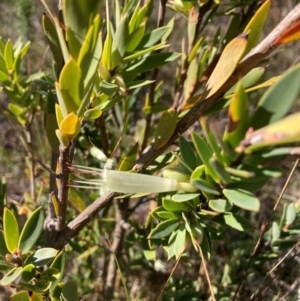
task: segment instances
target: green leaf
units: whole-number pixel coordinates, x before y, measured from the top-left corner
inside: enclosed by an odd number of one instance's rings
[[[11,283],[19,277],[22,271],[22,267],[16,267],[14,268],[6,274],[4,276],[1,280],[0,284],[4,286],[10,285]]]
[[[46,121],[45,130],[48,141],[53,151],[58,154],[59,148],[59,141],[56,136],[55,131],[58,129],[57,120],[54,114],[47,114],[46,117]]]
[[[19,228],[18,223],[14,214],[9,209],[5,208],[4,207],[3,222],[4,236],[7,248],[10,253],[15,253],[17,249],[18,245],[19,237]]]
[[[59,86],[61,94],[62,94],[65,105],[67,107],[68,113],[72,112],[76,112],[76,111],[80,104],[83,98],[83,80],[81,71],[79,67],[73,58],[70,59],[65,65],[60,73]],[[60,105],[62,107],[61,102]]]
[[[101,92],[105,94],[110,96],[111,95],[115,93],[117,90],[118,92],[118,85],[117,85],[113,83],[108,82],[104,80],[102,82],[101,80],[100,86]]]
[[[255,47],[258,42],[269,11],[269,9],[271,5],[271,0],[266,0],[256,12],[250,21],[245,28],[243,32],[248,35],[248,41],[246,49],[244,55],[245,55],[254,47]]]
[[[278,223],[274,222],[272,224],[272,241],[276,240],[280,238],[281,231],[278,225]]]
[[[222,225],[230,227],[237,230],[242,231],[253,230],[254,227],[253,226],[248,220],[236,214],[230,213],[225,213],[225,214],[214,217],[214,221]]]
[[[232,99],[229,107],[228,114],[229,119],[224,136],[223,141],[229,145],[231,149],[235,149],[244,138],[249,127],[249,106],[247,96],[240,81],[236,89],[235,93]]]
[[[181,224],[177,232],[176,238],[174,244],[174,254],[176,258],[177,259],[178,259],[180,255],[181,255],[185,248],[186,232],[185,224]]]
[[[135,50],[140,43],[144,35],[146,27],[146,24],[142,24],[142,25],[129,34],[129,36],[126,47],[126,52],[131,53]]]
[[[295,221],[296,217],[296,210],[295,205],[294,203],[290,203],[287,207],[286,214],[286,225],[290,225]]]
[[[100,10],[101,0],[90,1],[70,0],[64,0],[63,11],[64,22],[67,29],[66,35],[71,54],[75,60],[77,60],[82,43],[83,44],[86,34],[92,23],[94,19]]]
[[[148,239],[158,239],[163,238],[168,236],[179,227],[180,223],[181,222],[177,219],[173,219],[171,220],[167,220],[159,223],[150,233],[148,237]]]
[[[59,278],[60,274],[59,270],[54,268],[49,268],[45,270],[40,274],[40,279],[47,281],[51,281],[51,282],[55,281]]]
[[[258,129],[266,125],[271,124],[283,118],[290,110],[299,95],[300,91],[300,63],[286,72],[275,85],[268,89],[259,101],[257,109],[255,112],[251,122],[251,126],[255,129]]]
[[[207,181],[202,179],[193,179],[191,182],[191,184],[197,188],[202,191],[213,195],[217,195],[217,196],[221,195],[220,191],[218,191],[218,189]]]
[[[204,140],[204,139],[194,132],[192,132],[192,140],[199,156],[207,169],[208,172],[214,180],[214,181],[219,182],[220,180],[217,174],[210,164],[210,161],[209,161],[213,154],[211,150],[207,144]]]
[[[176,194],[172,196],[172,201],[177,202],[184,202],[192,200],[200,195],[197,193],[186,193],[184,194]]]
[[[208,204],[211,209],[217,212],[223,213],[226,212],[230,211],[232,207],[232,205],[228,200],[224,199],[212,199],[214,200],[209,200],[209,204]]]
[[[52,282],[51,286],[50,290],[52,294],[55,287],[56,287],[58,283],[62,280],[64,274],[66,259],[65,252],[63,251],[61,251],[56,257],[53,261],[50,266],[50,268],[54,268],[60,271],[60,275],[57,280]]]
[[[43,14],[42,23],[45,35],[50,48],[52,53],[54,57],[54,59],[58,67],[61,68],[63,65],[63,56],[59,40],[55,26],[49,17],[45,14]]]
[[[187,207],[182,203],[178,203],[167,199],[163,199],[162,204],[165,209],[172,212],[177,212],[187,211]]]
[[[210,164],[215,171],[218,175],[218,176],[221,180],[222,183],[227,184],[231,182],[232,182],[231,176],[230,175],[226,170],[224,166],[216,159],[218,158],[212,157],[210,159]]]
[[[43,207],[38,207],[27,220],[24,226],[20,235],[18,246],[21,250],[23,254],[27,254],[32,248],[38,239],[42,231],[43,227],[44,220],[44,216]]]
[[[83,119],[90,120],[94,120],[98,118],[102,115],[102,111],[98,108],[91,108],[93,109],[89,109],[85,111],[83,117],[85,118]]]
[[[101,16],[97,15],[94,20],[92,25],[89,29],[80,50],[78,57],[78,65],[82,72],[83,79],[85,92],[89,89],[89,86],[96,72],[102,53],[102,41],[101,34],[99,34],[100,22],[100,17]]]
[[[166,211],[162,211],[160,212],[155,212],[155,218],[164,220],[179,219],[180,217],[180,216],[172,212]]]
[[[209,234],[205,228],[203,228],[203,240],[200,246],[203,254],[203,257],[207,260],[209,260],[211,255],[211,241],[209,235]]]
[[[6,65],[8,71],[11,72],[13,71],[14,61],[13,45],[11,41],[9,40],[8,40],[5,46],[4,52],[4,56]]]
[[[77,301],[78,299],[78,292],[77,283],[73,280],[69,280],[71,281],[66,282],[63,287],[61,293],[61,300],[66,301]]]
[[[36,269],[34,265],[33,264],[29,264],[25,266],[24,265],[22,272],[22,280],[26,282],[28,282],[32,280],[32,279],[36,277]]]
[[[24,108],[20,106],[16,105],[12,103],[11,102],[8,106],[8,107],[11,113],[12,112],[15,116],[19,116],[23,114],[24,110]]]
[[[138,154],[139,146],[139,145],[140,144],[136,143],[125,156],[124,156],[119,164],[118,170],[122,171],[126,171],[130,170],[134,166],[137,154]]]
[[[160,41],[161,38],[168,32],[169,28],[168,26],[163,26],[165,27],[160,27],[156,29],[145,35],[136,49],[136,51],[139,50],[151,47]]]
[[[111,53],[111,67],[112,69],[121,64],[125,54],[128,41],[129,33],[129,29],[128,18],[126,14],[122,19],[116,30],[115,34],[113,38]]]
[[[173,134],[176,127],[176,125],[178,117],[177,111],[174,109],[169,109],[168,111],[164,112],[159,121],[156,130],[155,135],[155,139],[153,147],[154,150],[158,149],[162,147],[166,144]]]
[[[28,291],[21,291],[19,292],[18,292],[10,296],[11,300],[16,301],[32,301],[29,296],[29,295]]]
[[[239,189],[233,190],[227,189],[223,189],[223,193],[228,199],[231,202],[235,205],[243,209],[253,211],[259,211],[260,207],[260,203],[259,201],[254,195],[247,191]]]
[[[49,263],[54,259],[58,252],[58,251],[52,248],[40,248],[42,249],[38,249],[33,255],[30,260],[30,263],[34,264],[36,267],[40,267]]]
[[[166,52],[167,53],[163,53],[153,54],[148,56],[142,59],[125,69],[124,79],[125,78],[127,73],[132,73],[136,74],[140,73],[160,67],[165,64],[169,62],[171,62],[177,59],[182,54],[178,53]]]
[[[6,204],[6,180],[4,176],[2,176],[0,182],[0,207],[1,211],[2,209]]]
[[[182,136],[179,137],[179,141],[180,153],[182,158],[185,164],[192,170],[194,170],[196,167],[196,159],[194,151],[189,142]]]
[[[8,252],[9,254],[9,252],[6,246],[4,234],[2,230],[0,230],[0,255],[5,256]]]

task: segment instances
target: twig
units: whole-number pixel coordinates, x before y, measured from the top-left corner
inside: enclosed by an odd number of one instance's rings
[[[235,300],[243,282],[247,274],[247,272],[251,264],[255,257],[264,235],[268,229],[274,214],[277,209],[277,208],[288,185],[299,162],[298,158],[295,162],[293,167],[289,175],[281,192],[273,208],[272,214],[270,216],[266,224],[263,228],[256,244],[247,264],[247,265],[244,271],[240,282],[239,283],[234,296],[232,300],[233,301]]]
[[[156,301],[158,301],[162,298],[163,292],[164,292],[174,273],[176,269],[183,254],[183,252],[181,252],[172,270],[170,274],[161,291]]]
[[[59,174],[58,174],[44,163],[42,160],[37,157],[33,157],[33,160],[39,164],[40,165],[53,176],[58,179],[59,178]]]
[[[211,292],[211,296],[213,301],[216,301],[213,290],[209,274],[205,263],[205,259],[203,255],[203,253],[201,247],[202,246],[199,246],[199,250],[202,262],[203,268],[204,268],[204,272],[208,283],[209,288]]]
[[[256,65],[273,51],[276,49],[275,42],[280,35],[288,28],[300,19],[300,3],[275,27],[275,28],[269,35],[246,56],[238,65],[236,70],[233,74],[227,81],[216,93],[200,102],[201,96],[199,94],[199,100],[182,119],[178,122],[173,134],[167,143],[162,147],[156,150],[152,147],[140,157],[137,163],[134,167],[134,170],[139,171],[144,169],[168,148],[173,144],[173,142],[193,124],[198,120],[200,116],[204,114],[206,110],[207,110],[215,104],[219,98],[235,84],[237,83],[239,79],[253,69]]]

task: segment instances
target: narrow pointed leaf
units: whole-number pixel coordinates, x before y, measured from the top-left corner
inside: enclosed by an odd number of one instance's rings
[[[235,149],[244,138],[247,130],[249,127],[249,106],[247,96],[242,86],[241,81],[232,98],[228,113],[229,120],[225,131],[223,140],[232,148],[230,149]]]
[[[136,158],[139,149],[139,145],[140,144],[136,143],[125,156],[126,157],[123,157],[119,165],[118,170],[122,171],[126,171],[130,170],[134,166]]]
[[[210,162],[209,161],[213,154],[211,150],[207,144],[202,137],[201,137],[194,132],[192,132],[192,140],[199,156],[207,169],[208,172],[215,181],[218,182],[220,180],[217,174],[210,164]]]
[[[173,220],[167,220],[159,223],[150,233],[148,238],[151,239],[158,239],[163,238],[168,236],[179,227],[180,223],[179,220],[175,219],[171,219]]]
[[[178,258],[184,250],[185,248],[186,230],[185,225],[183,224],[181,224],[177,232],[177,233],[174,245],[174,254],[176,258],[177,260]]]
[[[275,122],[279,120],[285,116],[290,110],[299,95],[300,91],[300,64],[299,64],[287,71],[273,87],[269,88],[259,101],[257,109],[251,121],[251,125],[254,129],[258,129],[264,126]]]
[[[246,49],[244,55],[245,55],[254,47],[255,47],[258,42],[269,11],[271,4],[271,0],[266,0],[256,12],[250,21],[245,28],[243,32],[248,35],[248,41]]]
[[[246,48],[247,44],[247,35],[241,34],[230,42],[224,49],[218,62],[207,83],[206,89],[208,93],[207,97],[209,97],[219,90],[219,88],[223,86],[223,84],[227,81],[234,71],[240,60]]]
[[[135,51],[145,49],[153,46],[160,41],[160,40],[163,36],[169,29],[168,25],[163,27],[160,27],[156,29],[145,35],[141,41]]]
[[[39,206],[27,220],[24,226],[20,235],[18,248],[19,246],[20,250],[21,248],[22,254],[27,254],[32,248],[41,234],[43,228],[44,218],[43,208]]]
[[[292,203],[287,206],[286,215],[286,225],[290,225],[295,221],[296,217],[296,209],[294,203]]]
[[[186,165],[192,170],[194,170],[196,167],[196,159],[194,151],[189,142],[182,136],[180,136],[179,139],[180,153],[183,160]]]
[[[128,41],[129,31],[128,22],[128,18],[126,14],[118,25],[115,34],[113,38],[111,53],[111,68],[115,68],[117,66],[121,64],[125,54]]]
[[[182,55],[178,53],[172,53],[167,52],[165,53],[152,54],[142,59],[125,69],[125,74],[130,73],[138,74],[139,73],[158,68],[169,62],[171,62],[177,59],[177,58]],[[126,75],[123,76],[126,78]]]

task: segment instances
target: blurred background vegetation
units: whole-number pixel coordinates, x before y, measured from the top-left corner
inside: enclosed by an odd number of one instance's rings
[[[215,243],[213,257],[209,262],[209,271],[216,288],[223,290],[224,297],[238,281],[258,237],[260,228],[269,218],[274,204],[294,163],[287,161],[282,163],[287,173],[279,179],[273,180],[258,193],[262,206],[260,212],[252,218],[255,223],[257,233],[250,235],[246,233],[234,231],[226,231],[224,241]],[[30,51],[22,71],[28,74],[40,70],[51,73],[52,55],[45,40],[41,24],[43,8],[39,1],[23,0],[0,0],[0,36],[5,40],[9,38],[14,42],[21,36],[24,41],[31,41]],[[256,264],[249,270],[244,287],[239,300],[248,300],[250,291],[255,287],[263,287],[263,299],[256,300],[280,300],[295,301],[300,299],[300,247],[296,248],[288,259],[284,260],[277,270],[266,280],[265,276],[275,264],[280,261],[286,252],[276,253],[267,242],[259,251]],[[29,186],[30,182],[27,175],[26,152],[19,138],[18,130],[0,111],[0,156],[1,172],[7,179],[8,198],[10,202],[26,203],[26,195],[30,194]],[[153,300],[162,283],[166,281],[169,274],[174,265],[174,261],[154,267],[148,266],[139,249],[135,247],[134,237],[127,237],[127,243],[131,246],[130,257],[130,271],[126,265],[126,258],[123,264],[129,278],[134,275],[139,274],[138,279],[132,277],[131,292],[132,300]],[[74,258],[69,264],[69,275],[80,282],[81,294],[87,296],[85,300],[97,300],[97,284],[102,276],[98,273],[103,267],[106,255],[104,251],[100,258],[86,253],[80,254],[83,246],[74,241]],[[175,273],[172,281],[177,283],[177,290],[187,291],[206,287],[204,272],[200,267],[198,256],[194,253],[194,257],[184,258]],[[265,61],[265,66],[271,65],[264,76],[269,78],[300,62],[300,42],[296,41],[281,47],[269,60]],[[270,13],[261,40],[299,1],[290,0],[273,0]],[[43,115],[35,120],[35,138],[34,143],[39,153],[35,154],[45,162],[49,162],[50,154],[50,148],[45,136],[41,134],[40,127],[43,121]],[[299,202],[300,196],[300,168],[298,167],[283,198],[283,202],[288,201]],[[177,37],[186,35],[186,20],[178,16],[176,29],[171,36],[172,51],[180,51],[181,42]],[[78,240],[89,244],[89,241],[98,241],[102,239],[97,231],[97,221],[81,232]],[[46,200],[48,184],[44,172],[40,170],[40,175],[37,179],[37,185],[41,193],[41,201]],[[223,28],[227,23],[224,17],[220,18],[209,26],[208,33],[214,33],[218,27]],[[174,73],[174,66],[167,65],[160,76],[167,83]],[[163,97],[168,101],[172,96],[172,83],[168,82],[171,86],[165,85]],[[223,115],[211,121],[217,130],[223,127]],[[5,108],[8,103],[5,94],[0,92],[0,108]],[[141,209],[135,213],[142,224],[146,213]],[[151,18],[155,27],[158,7],[154,6]],[[121,280],[116,300],[124,299]],[[204,292],[201,299],[195,299],[191,296],[176,300],[207,300]],[[54,11],[57,11],[57,1],[52,0],[48,2]],[[276,214],[275,219],[279,220],[283,209],[282,205]],[[177,293],[170,291],[165,300],[170,300]],[[109,221],[106,225],[106,231],[110,232],[110,227]],[[186,275],[196,281],[188,282]],[[257,96],[254,92],[250,97],[255,100]],[[221,1],[224,8],[229,1]],[[299,101],[294,110],[299,111]],[[165,255],[161,254],[162,263]],[[91,201],[94,196],[90,195]]]

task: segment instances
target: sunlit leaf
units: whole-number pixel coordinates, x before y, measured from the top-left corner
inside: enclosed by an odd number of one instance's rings
[[[226,214],[218,215],[218,216],[214,218],[214,221],[222,225],[230,227],[240,231],[244,231],[251,230],[254,228],[252,224],[246,219],[236,214],[230,213],[224,213]]]
[[[81,127],[80,126],[80,122],[78,117],[77,116],[77,115],[72,112],[72,113],[69,114],[64,118],[59,127],[60,131],[70,139],[70,140],[75,138],[79,132]]]
[[[246,210],[255,211],[259,211],[260,207],[260,203],[258,199],[252,194],[247,191],[239,189],[233,190],[227,189],[223,189],[223,193],[228,199],[231,202],[235,205]]]
[[[290,225],[295,221],[296,217],[296,209],[294,203],[290,203],[287,207],[286,214],[286,222],[285,220],[286,225]]]
[[[22,271],[22,267],[16,267],[14,268],[6,274],[4,276],[1,280],[0,283],[1,285],[5,286],[9,285],[14,281],[20,276]]]
[[[31,299],[30,299],[28,291],[21,291],[19,292],[18,292],[10,296],[11,300],[16,301],[31,301]]]
[[[206,90],[208,91],[208,95],[205,97],[209,97],[219,90],[219,89],[228,79],[231,76],[239,62],[246,48],[247,44],[247,35],[241,34],[230,42],[224,49],[218,62],[207,83]]]
[[[5,208],[4,208],[3,219],[3,224],[4,236],[6,244],[6,246],[9,252],[12,253],[16,252],[18,246],[19,236],[19,228],[18,223],[14,214],[9,209]]]
[[[271,4],[271,0],[266,0],[256,12],[249,22],[245,28],[243,32],[248,35],[248,41],[246,49],[244,55],[246,55],[258,42],[269,11]]]
[[[186,193],[184,194],[176,194],[172,196],[172,200],[175,202],[184,202],[192,200],[200,195],[196,193]]]

